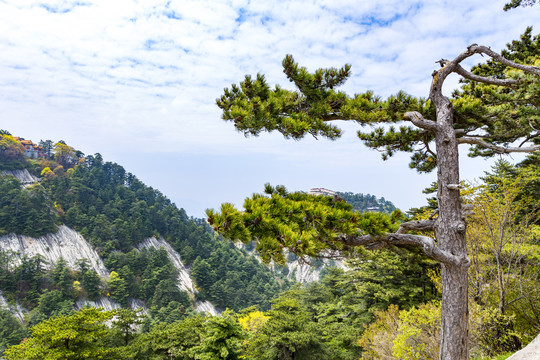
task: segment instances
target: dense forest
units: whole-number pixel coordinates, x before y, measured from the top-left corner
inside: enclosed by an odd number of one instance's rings
[[[357,194],[350,192],[338,192],[339,196],[343,198],[347,202],[353,206],[354,210],[359,212],[372,211],[388,213],[392,213],[396,208],[391,201],[386,200],[384,197],[377,199],[374,195],[366,194],[361,193]]]
[[[358,359],[362,352],[357,339],[364,326],[373,317],[375,309],[383,309],[395,301],[406,308],[419,301],[428,301],[436,297],[436,289],[425,290],[422,284],[401,273],[407,265],[409,254],[396,254],[381,254],[391,259],[392,266],[385,268],[386,276],[396,276],[395,286],[402,286],[401,292],[410,291],[416,295],[410,297],[388,296],[394,291],[394,287],[377,292],[371,292],[382,284],[376,279],[371,279],[375,273],[373,267],[358,262],[350,273],[333,267],[326,269],[320,281],[304,285],[297,285],[286,291],[273,301],[270,310],[263,312],[256,307],[249,307],[237,312],[227,310],[219,316],[211,317],[200,314],[182,318],[170,323],[162,322],[140,332],[135,331],[129,326],[142,323],[142,317],[136,311],[124,310],[117,312],[108,312],[91,309],[52,318],[36,325],[30,331],[33,337],[20,345],[11,347],[6,353],[7,359],[26,358],[33,352],[35,358],[45,358],[52,355],[71,358],[82,351],[87,351],[90,357],[109,359],[127,358],[136,359],[223,359]],[[56,334],[67,329],[74,332],[70,347],[55,338]],[[366,280],[364,289],[358,289],[357,284],[362,279]],[[99,341],[87,340],[100,333]],[[110,327],[104,324],[117,316]],[[419,269],[405,270],[410,275]],[[14,336],[23,332],[17,329]]]
[[[160,193],[146,186],[118,165],[103,161],[100,155],[78,157],[64,168],[53,156],[50,160],[24,160],[24,167],[43,178],[40,183],[25,187],[13,177],[0,177],[0,231],[39,236],[53,231],[61,222],[80,231],[99,252],[112,275],[104,280],[83,259],[72,269],[61,259],[50,267],[38,256],[14,260],[15,254],[0,250],[0,289],[9,302],[19,303],[29,310],[22,325],[8,310],[0,310],[0,349],[7,359],[76,358],[83,350],[91,358],[116,359],[293,359],[434,359],[438,356],[440,316],[440,276],[437,264],[415,248],[397,248],[356,253],[347,270],[331,267],[323,268],[319,282],[292,285],[269,270],[256,259],[215,234],[203,220],[190,218]],[[469,274],[471,330],[471,353],[477,360],[515,351],[540,332],[539,303],[537,288],[540,281],[540,202],[540,155],[531,155],[516,166],[501,160],[477,183],[463,183],[464,202],[474,205],[475,213],[469,217],[469,252],[472,262]],[[163,249],[138,249],[136,245],[149,236],[163,237],[182,255],[197,283],[197,298],[209,300],[226,311],[216,317],[193,312],[194,299],[176,287],[176,270]],[[125,307],[131,297],[143,300],[148,310],[146,315],[126,307],[112,311],[88,308],[74,312],[74,302],[79,298],[96,299],[106,294]],[[411,213],[417,219],[433,216],[432,201]],[[69,344],[64,341],[67,331],[70,338]]]
[[[130,298],[144,300],[149,313],[144,324],[147,329],[155,323],[172,322],[192,314],[195,300],[210,300],[217,308],[239,310],[253,305],[265,311],[270,308],[270,301],[289,286],[289,282],[276,275],[256,259],[215,234],[203,220],[191,218],[158,191],[145,185],[119,165],[103,161],[100,154],[86,156],[61,141],[53,145],[50,157],[39,159],[26,159],[22,149],[7,131],[0,133],[0,144],[8,143],[0,152],[4,156],[0,162],[4,170],[27,169],[42,180],[38,183],[23,187],[20,181],[10,176],[0,176],[0,235],[11,233],[38,237],[55,231],[58,225],[64,224],[80,232],[98,252],[111,274],[109,279],[103,279],[84,261],[79,261],[74,268],[69,268],[63,258],[55,264],[46,264],[40,256],[24,257],[18,262],[16,254],[0,249],[0,290],[7,301],[20,303],[30,311],[25,322],[30,327],[50,317],[72,313],[76,299],[96,300],[107,295],[123,306],[127,306]],[[180,254],[185,265],[191,267],[197,290],[195,299],[177,287],[177,271],[163,249],[139,249],[138,245],[148,237],[164,238]],[[13,339],[15,335],[7,336],[3,339]],[[15,329],[13,334],[24,334]],[[2,318],[9,316],[3,311]],[[0,350],[7,344],[0,344]]]
[[[23,327],[8,311],[0,310],[1,348],[8,348],[4,355],[9,359],[61,356],[74,359],[82,350],[100,358],[165,359],[241,358],[250,359],[376,359],[386,355],[391,359],[436,359],[438,354],[440,281],[437,264],[412,248],[373,251],[357,254],[348,271],[332,267],[323,269],[320,281],[308,284],[298,284],[286,289],[252,257],[248,257],[230,243],[220,240],[199,220],[187,218],[182,212],[132,177],[133,188],[126,185],[122,197],[110,189],[99,196],[99,176],[112,187],[122,186],[103,174],[118,174],[120,167],[103,162],[97,154],[66,172],[56,174],[41,183],[45,204],[59,192],[65,197],[44,207],[54,214],[52,225],[63,221],[85,233],[106,259],[111,276],[105,284],[83,260],[72,270],[61,260],[47,271],[39,257],[23,258],[19,265],[13,267],[10,253],[3,252],[0,261],[0,287],[7,298],[18,301],[31,310]],[[470,251],[473,262],[470,272],[471,352],[478,359],[515,351],[540,331],[537,285],[540,280],[540,233],[538,213],[540,188],[540,158],[537,154],[516,165],[501,161],[476,184],[466,184],[465,198],[477,210],[470,220]],[[174,271],[163,250],[134,250],[138,239],[130,243],[129,237],[123,238],[108,218],[134,188],[147,195],[132,195],[139,207],[153,214],[164,209],[182,215],[192,242],[185,253],[188,240],[173,242],[182,227],[166,222],[132,221],[126,231],[146,231],[146,236],[165,236],[190,262],[201,296],[230,309],[218,316],[197,314],[191,309],[192,299],[173,285]],[[91,298],[100,297],[105,290],[122,305],[132,296],[145,300],[149,308],[148,316],[127,308],[113,311],[90,309],[73,312],[73,301],[82,295]],[[109,238],[91,226],[73,220],[90,214],[102,217],[101,230],[114,235]],[[66,328],[74,334],[69,346],[59,340]],[[431,215],[432,209],[428,205],[416,211],[417,218]],[[505,236],[491,238],[493,228]],[[6,183],[19,185],[14,179],[2,179]],[[151,211],[141,205],[143,201],[154,207]],[[127,208],[121,216],[137,213]],[[71,206],[86,198],[85,205]],[[98,333],[100,341],[92,340]],[[29,339],[16,346],[24,337]]]

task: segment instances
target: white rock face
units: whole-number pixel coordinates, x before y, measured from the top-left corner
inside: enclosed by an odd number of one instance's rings
[[[167,253],[170,260],[173,264],[179,271],[178,280],[178,287],[182,290],[190,292],[192,294],[194,293],[194,289],[193,282],[190,276],[189,270],[186,268],[181,260],[180,255],[163,239],[157,239],[153,237],[145,240],[137,246],[140,250],[144,248],[148,249],[152,248],[157,249],[163,248]]]
[[[317,268],[305,262],[301,262],[297,260],[292,261],[287,261],[286,266],[288,267],[289,271],[286,277],[289,280],[294,280],[300,283],[307,283],[317,281],[319,280],[320,273],[323,267]],[[241,243],[233,243],[239,249],[244,250],[249,254],[253,256],[262,264],[262,260],[256,250],[249,251],[245,250],[247,246]],[[334,260],[335,266],[346,270],[348,268],[341,260]],[[276,270],[276,265],[272,260],[268,266],[274,271]],[[329,265],[330,261],[329,259],[323,259],[323,264],[327,266]],[[289,252],[285,252],[285,256],[286,258]]]
[[[18,254],[18,259],[25,255],[30,257],[38,254],[44,257],[47,263],[46,267],[51,268],[62,256],[66,261],[68,266],[74,268],[76,261],[82,259],[87,259],[90,266],[98,275],[104,279],[108,279],[109,273],[102,260],[97,253],[85,239],[77,232],[62,224],[56,233],[46,235],[39,238],[33,238],[28,236],[11,234],[0,237],[0,249],[5,251],[10,250]],[[108,297],[103,297],[96,301],[80,300],[75,303],[75,308],[80,309],[87,305],[96,307],[100,307],[106,310],[113,310],[121,306]],[[15,309],[13,306],[9,310],[22,321],[22,314],[26,311],[18,304]],[[0,298],[0,307],[2,302]]]
[[[12,305],[9,304],[4,296],[3,296],[1,290],[0,292],[0,308],[8,310],[13,315],[17,318],[20,323],[23,323],[24,319],[24,315],[26,311],[20,304]]]
[[[292,280],[293,273],[297,282],[304,283],[314,282],[319,280],[320,273],[323,267],[316,268],[315,266],[308,264],[304,262],[300,262],[297,260],[287,263],[289,270],[287,277],[288,280]],[[347,269],[347,268],[343,262],[338,260],[334,260],[335,266],[340,268]],[[323,262],[327,267],[330,261],[324,258]]]
[[[158,249],[163,248],[167,253],[169,258],[175,267],[179,270],[178,281],[177,285],[181,290],[188,291],[193,297],[195,291],[193,282],[190,275],[190,271],[183,263],[179,254],[163,239],[157,239],[153,237],[144,240],[142,243],[137,246],[140,249],[146,248],[147,249],[153,248]],[[195,310],[198,312],[205,312],[215,316],[220,313],[209,301],[201,302],[200,301],[195,304]]]
[[[287,277],[288,280],[292,280],[293,273],[297,282],[304,283],[314,282],[319,280],[320,268],[316,268],[308,264],[303,263],[299,263],[297,260],[287,263],[289,270]]]
[[[197,301],[195,305],[195,310],[198,312],[204,312],[213,316],[217,316],[219,313],[212,303],[208,301],[203,301],[205,302]]]
[[[19,254],[19,258],[24,255],[33,256],[39,254],[43,256],[48,263],[49,268],[57,262],[60,257],[64,258],[70,267],[74,267],[77,260],[83,259],[87,259],[91,267],[103,278],[108,279],[109,273],[102,260],[97,253],[85,239],[77,232],[62,224],[56,233],[46,235],[39,238],[33,238],[29,236],[10,234],[0,237],[0,249],[4,250],[11,250]]]
[[[22,182],[24,187],[34,183],[39,181],[39,178],[36,177],[29,173],[27,169],[22,169],[24,170],[2,170],[1,175],[4,176],[12,176],[16,178]]]
[[[120,308],[121,306],[117,303],[108,297],[102,297],[97,300],[98,301],[83,300],[79,300],[75,302],[75,306],[76,310],[79,310],[83,308],[88,305],[92,307],[101,308],[102,308],[107,311],[108,311]]]
[[[525,347],[508,358],[506,360],[540,360],[540,335],[539,335]]]
[[[87,259],[91,268],[96,271],[99,276],[106,280],[110,274],[99,255],[85,239],[82,235],[62,224],[56,233],[46,235],[39,238],[34,238],[22,235],[10,234],[0,237],[0,249],[5,251],[10,250],[18,254],[19,260],[23,255],[33,256],[39,254],[47,261],[47,267],[52,267],[60,257],[64,258],[69,266],[73,268],[77,260]],[[187,291],[194,296],[194,287],[189,270],[182,262],[179,254],[163,239],[149,238],[139,244],[138,248],[163,248],[167,253],[170,260],[179,271],[178,280],[178,287],[182,290]],[[106,296],[96,301],[77,301],[75,305],[78,310],[87,305],[104,308],[106,310],[113,310],[121,306]],[[210,302],[199,302],[195,305],[197,311],[206,312],[216,316],[219,312]],[[130,308],[143,308],[146,313],[143,302],[135,299],[130,299]],[[17,316],[22,319],[23,310],[11,307],[11,311]],[[8,307],[6,300],[0,294],[0,306]]]

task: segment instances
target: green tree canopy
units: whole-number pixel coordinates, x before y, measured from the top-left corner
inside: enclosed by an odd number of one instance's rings
[[[80,310],[69,316],[59,316],[42,322],[31,329],[32,336],[18,345],[8,348],[5,353],[6,359],[26,359],[30,360],[53,359],[117,359],[116,349],[104,346],[103,341],[110,331],[106,322],[112,319],[114,312],[106,312],[93,308]]]
[[[511,9],[516,8],[520,6],[531,6],[537,3],[537,0],[510,0],[512,1],[506,4],[505,3],[504,10],[507,11]]]
[[[513,42],[502,55],[485,46],[473,44],[452,60],[440,59],[440,69],[434,71],[428,98],[417,98],[402,92],[384,99],[369,91],[351,96],[335,89],[350,76],[350,64],[339,68],[319,69],[312,73],[297,64],[290,54],[283,61],[284,72],[290,82],[294,83],[296,90],[286,90],[279,86],[272,89],[260,73],[254,78],[248,75],[239,85],[233,85],[216,101],[224,120],[232,122],[237,130],[247,135],[257,135],[264,131],[279,131],[285,138],[300,139],[307,135],[337,139],[342,131],[331,122],[337,120],[353,121],[372,130],[357,132],[366,146],[382,151],[383,160],[399,151],[411,153],[410,167],[424,173],[437,169],[438,216],[427,220],[398,223],[400,216],[372,215],[360,218],[338,200],[299,193],[287,193],[285,189],[267,186],[265,195],[255,195],[244,203],[244,211],[237,210],[230,204],[223,204],[220,213],[208,209],[208,221],[217,230],[234,240],[257,241],[257,249],[265,261],[272,259],[282,263],[285,248],[299,255],[313,256],[337,250],[349,252],[351,247],[363,246],[371,250],[394,246],[422,246],[427,256],[441,262],[442,296],[442,314],[441,359],[468,359],[467,270],[470,264],[467,254],[465,217],[468,209],[462,207],[460,195],[459,160],[459,144],[471,147],[470,155],[486,157],[513,152],[532,152],[540,150],[539,111],[537,104],[540,73],[538,54],[538,35],[533,39],[528,29],[520,41]],[[455,93],[453,98],[443,95],[442,88],[447,76],[458,73],[465,81],[461,90]],[[463,62],[475,55],[487,56],[490,61],[469,71],[462,66]],[[421,236],[418,231],[434,231]]]

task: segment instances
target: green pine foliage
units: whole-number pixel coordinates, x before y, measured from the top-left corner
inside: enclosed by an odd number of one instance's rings
[[[508,3],[506,3],[503,9],[506,11],[521,6],[525,7],[526,6],[531,6],[538,3],[537,0],[512,0]]]
[[[245,254],[235,248],[231,243],[217,248],[211,252],[209,257],[205,259],[198,257],[192,264],[192,275],[198,285],[200,293],[205,299],[209,300],[216,306],[220,308],[229,308],[236,311],[254,305],[265,311],[270,307],[270,301],[289,286],[289,282],[285,280],[277,281],[272,273],[253,256],[246,258]]]
[[[31,236],[38,237],[56,230],[57,214],[54,208],[54,205],[46,189],[40,185],[33,185],[25,188],[21,188],[21,182],[13,177],[4,177],[0,176],[0,236],[10,233],[25,234]]]
[[[18,345],[10,347],[5,353],[6,359],[79,359],[83,358],[98,359],[119,359],[115,348],[109,348],[104,340],[110,331],[106,322],[112,319],[114,312],[106,312],[93,308],[89,308],[76,312],[69,316],[58,316],[42,322],[31,329],[32,337]]]
[[[514,143],[519,139],[526,138],[536,144],[540,142],[537,130],[540,126],[540,82],[537,77],[515,70],[508,70],[504,65],[489,59],[487,62],[473,67],[472,72],[476,75],[498,78],[520,79],[520,87],[501,87],[473,82],[469,80],[461,80],[463,86],[454,92],[452,102],[456,111],[456,127],[468,132],[474,129],[481,128],[492,137],[491,143],[507,145]],[[530,64],[537,67],[540,65],[540,34],[532,36],[532,27],[528,27],[519,40],[512,41],[501,53],[505,58],[521,64]],[[482,156],[486,157],[495,155],[495,150],[474,146],[469,150],[469,156]],[[489,118],[490,122],[483,122],[484,118]]]
[[[313,195],[302,192],[289,193],[283,186],[273,187],[267,183],[264,194],[256,194],[245,200],[244,211],[239,211],[231,203],[222,204],[220,214],[211,209],[207,210],[208,220],[215,230],[234,241],[241,241],[245,243],[256,241],[256,248],[264,262],[274,261],[279,264],[285,264],[284,250],[303,256],[317,257],[323,250],[332,250],[347,253],[353,250],[342,241],[343,237],[366,234],[379,235],[397,230],[401,214],[397,211],[390,215],[382,213],[370,212],[360,213],[353,211],[353,207],[340,198],[321,195]]]
[[[128,297],[137,298],[145,301],[148,307],[152,307],[156,306],[160,308],[167,305],[170,301],[175,301],[187,308],[190,307],[190,300],[188,294],[184,291],[179,290],[176,283],[176,279],[178,272],[169,259],[167,253],[164,249],[143,249],[139,251],[133,250],[127,253],[117,252],[111,254],[107,259],[105,263],[108,269],[112,271],[109,281],[109,286],[111,297],[116,300],[125,305],[127,303]]]
[[[16,291],[8,286],[20,287],[21,283],[0,284],[0,289],[14,300],[23,300],[31,309],[37,306],[39,298],[44,291],[57,287],[67,299],[75,281],[79,282],[77,295],[94,300],[107,293],[114,299],[125,306],[130,298],[143,299],[154,315],[164,319],[169,312],[181,317],[191,311],[193,300],[176,286],[177,272],[164,250],[139,250],[135,247],[150,236],[162,237],[178,251],[186,265],[192,266],[198,292],[198,299],[209,299],[218,307],[238,310],[247,306],[256,305],[263,309],[269,309],[269,302],[288,286],[288,282],[275,277],[270,270],[245,252],[225,242],[210,229],[204,220],[191,218],[157,190],[147,186],[119,165],[104,161],[100,154],[87,157],[66,171],[51,160],[43,160],[40,165],[49,169],[43,171],[41,184],[22,189],[19,181],[10,177],[0,178],[0,235],[12,232],[37,237],[55,231],[57,223],[62,222],[80,232],[94,247],[103,258],[108,269],[115,272],[115,280],[105,285],[96,273],[88,270],[88,264],[80,263],[73,269],[61,270],[75,274],[68,285],[66,276],[58,273],[54,279],[23,287],[26,291]],[[176,304],[184,309],[179,315],[169,305]],[[201,271],[209,264],[213,267],[211,271]],[[9,278],[10,271],[1,276]],[[35,318],[46,318],[49,314]]]
[[[1,357],[5,349],[10,346],[18,344],[28,335],[27,331],[9,311],[0,308],[0,357]]]

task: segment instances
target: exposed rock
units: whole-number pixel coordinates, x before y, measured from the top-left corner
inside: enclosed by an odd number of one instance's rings
[[[539,335],[525,347],[511,356],[506,359],[508,360],[540,360],[540,335]]]
[[[208,301],[203,301],[205,302],[197,301],[195,305],[195,310],[198,312],[204,312],[213,316],[219,315],[219,311],[215,308],[213,304]]]
[[[8,310],[13,315],[17,318],[20,323],[23,323],[24,319],[24,315],[27,311],[19,304],[14,305],[10,305],[2,294],[1,290],[0,293],[0,308]]]
[[[287,262],[289,270],[287,277],[288,280],[293,280],[292,278],[294,275],[294,280],[301,283],[305,283],[314,282],[319,280],[320,273],[324,266],[329,266],[330,260],[324,258],[323,263],[325,265],[318,267],[316,267],[308,263],[296,260]],[[334,265],[340,268],[346,269],[346,267],[342,262],[338,260],[334,260]]]
[[[56,263],[60,257],[64,258],[70,267],[74,267],[77,260],[83,259],[87,259],[91,268],[95,270],[99,276],[106,279],[109,277],[109,273],[99,255],[83,237],[77,232],[64,225],[58,227],[57,233],[48,234],[39,238],[34,238],[22,235],[10,234],[0,237],[0,249],[4,250],[11,250],[17,253],[21,257],[25,255],[32,256],[39,254],[44,257],[50,268]]]
[[[318,281],[320,273],[323,267],[328,266],[331,260],[327,259],[323,259],[323,266],[316,267],[304,261],[299,261],[298,259],[292,261],[288,260],[285,265],[288,267],[288,273],[286,277],[289,280],[293,280],[300,283],[308,283]],[[254,256],[262,264],[262,260],[256,250],[247,251],[246,245],[236,242],[234,244],[238,249],[246,251],[250,255]],[[341,261],[335,258],[334,265],[340,268],[347,269],[346,265]],[[276,271],[276,264],[272,261],[268,266],[274,271]],[[288,252],[286,252],[285,256],[287,259]]]
[[[302,283],[307,283],[311,282],[318,281],[321,268],[317,268],[308,264],[304,263],[299,263],[299,260],[286,263],[289,269],[289,272],[286,279],[292,280],[293,275],[295,281]]]
[[[98,308],[102,308],[107,311],[108,311],[120,308],[121,306],[117,303],[108,297],[102,297],[95,301],[85,300],[77,300],[75,303],[75,310],[79,310],[85,307],[85,306],[89,306]]]
[[[19,259],[25,255],[29,256],[40,255],[47,261],[47,267],[52,267],[60,257],[64,258],[68,265],[73,268],[78,259],[87,259],[91,268],[96,271],[98,275],[104,279],[108,279],[109,272],[98,254],[81,234],[62,224],[56,233],[48,234],[39,238],[34,238],[22,235],[10,234],[0,237],[0,250],[10,250],[17,254]],[[139,244],[138,248],[163,248],[167,253],[170,260],[179,271],[178,280],[178,287],[182,290],[188,291],[193,297],[195,291],[189,270],[182,262],[179,254],[163,239],[149,238]],[[82,300],[76,302],[75,307],[80,309],[87,305],[98,307],[108,310],[113,310],[121,306],[106,296],[96,301]],[[206,312],[215,316],[219,311],[209,302],[197,302],[195,307],[197,311]],[[0,306],[9,308],[12,313],[21,319],[23,318],[23,309],[18,305],[9,307],[5,299],[0,296]],[[143,301],[136,299],[130,299],[130,307],[134,309],[143,308],[143,312],[147,313]]]
[[[148,248],[146,249],[153,248],[157,249],[162,248],[167,252],[169,258],[173,264],[179,271],[177,284],[180,289],[189,292],[193,297],[195,291],[192,279],[191,280],[190,271],[183,263],[179,254],[163,239],[157,239],[153,237],[145,240],[137,246],[139,249]],[[196,311],[208,313],[212,315],[216,315],[220,313],[210,302],[206,301],[204,302],[196,302],[195,307]]]
[[[23,170],[2,170],[1,173],[2,176],[12,176],[16,178],[22,182],[24,187],[35,183],[40,181],[40,179],[29,173],[30,172],[26,169],[21,169]]]
[[[173,264],[179,271],[178,280],[178,285],[181,290],[187,291],[193,294],[194,290],[193,283],[188,269],[186,268],[181,260],[180,255],[163,239],[157,239],[153,237],[146,239],[138,245],[139,250],[144,248],[148,249],[153,248],[158,249],[163,248],[167,253],[170,260]]]

